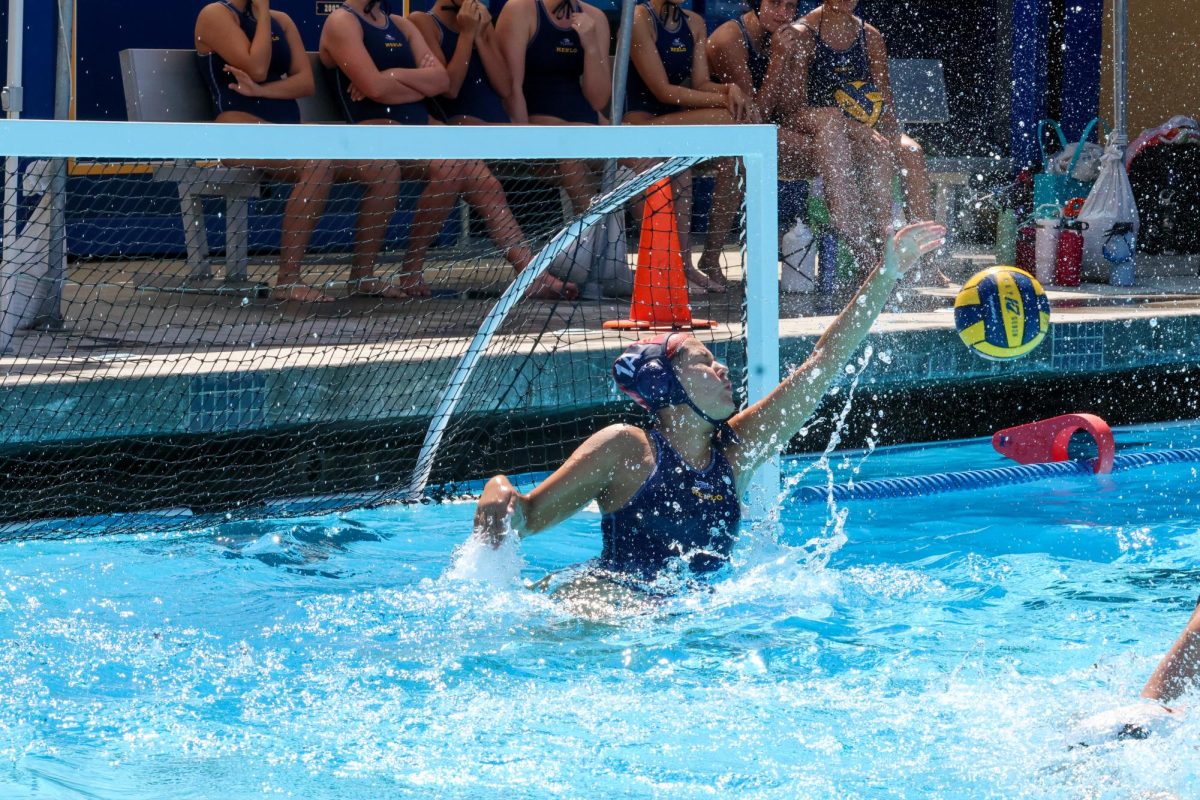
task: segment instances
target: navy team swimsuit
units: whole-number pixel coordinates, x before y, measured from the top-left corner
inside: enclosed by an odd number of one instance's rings
[[[244,112],[270,123],[281,124],[298,124],[301,120],[299,104],[294,100],[246,97],[228,86],[235,80],[224,70],[228,64],[216,51],[206,55],[199,55],[197,62],[200,74],[211,95],[215,117],[227,112]],[[272,42],[271,57],[265,84],[279,81],[287,78],[292,65],[292,51],[283,28],[273,17],[270,22]],[[229,3],[222,0],[221,4],[237,16],[242,30],[249,40],[253,41],[257,28],[257,19],[249,12],[243,13]]]
[[[866,49],[865,21],[860,20],[860,29],[853,44],[843,50],[836,50],[826,44],[820,33],[820,24],[816,31],[804,22],[799,23],[813,34],[816,44],[816,51],[808,72],[807,98],[809,107],[832,107],[837,105],[834,93],[849,81],[872,81]]]
[[[737,536],[741,515],[732,466],[714,440],[710,464],[702,471],[688,465],[657,430],[650,429],[649,435],[656,451],[656,464],[653,472],[630,501],[619,510],[603,515],[601,524],[603,540],[602,555],[591,564],[607,578],[627,576],[635,580],[650,581],[674,561],[681,559],[694,575],[716,571],[727,562]]]
[[[537,27],[534,35],[527,45],[523,89],[528,114],[556,117],[568,122],[598,124],[599,116],[582,93],[581,80],[584,70],[584,53],[578,33],[572,28],[560,28],[554,23],[544,7],[544,0],[534,0],[538,11]],[[575,0],[561,0],[565,4]]]
[[[438,97],[431,101],[435,115],[443,121],[450,121],[456,118],[470,116],[492,124],[510,123],[511,119],[505,109],[502,100],[490,83],[484,65],[477,49],[473,49],[465,78],[456,98]],[[460,34],[452,30],[430,11],[430,15],[439,27],[440,44],[446,63],[450,62],[457,48]]]
[[[351,80],[337,66],[327,68],[332,88],[348,122],[355,124],[371,120],[387,119],[397,123],[417,125],[429,123],[429,114],[424,101],[384,105],[368,98],[358,101],[353,100],[350,95]],[[386,24],[382,27],[377,26],[360,15],[344,3],[341,8],[354,16],[362,26],[364,46],[378,70],[382,72],[391,69],[416,69],[416,63],[412,46],[408,39],[394,22],[390,15],[386,15]]]
[[[748,68],[751,75],[753,88],[756,92],[760,90],[766,76],[770,58],[769,52],[759,50],[755,46],[743,19],[739,16],[735,20],[742,34],[744,46],[747,54]]]
[[[691,81],[693,67],[694,36],[683,11],[678,12],[679,24],[674,31],[669,30],[647,2],[647,9],[656,27],[655,45],[666,72],[669,83],[676,86],[685,86]],[[681,106],[659,102],[635,67],[628,75],[627,112],[640,111],[659,116],[679,111]]]

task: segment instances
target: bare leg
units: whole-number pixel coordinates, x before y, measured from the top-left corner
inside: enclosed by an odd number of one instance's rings
[[[824,194],[834,226],[842,236],[848,239],[857,239],[866,235],[869,227],[856,181],[857,172],[853,159],[849,121],[838,109],[812,109],[810,126],[800,128],[812,137],[814,165],[824,184]]]
[[[1200,606],[1193,613],[1183,632],[1162,660],[1146,684],[1141,693],[1143,697],[1161,702],[1169,702],[1180,696],[1193,682],[1200,667]]]
[[[431,293],[422,276],[424,264],[428,250],[440,232],[462,190],[462,179],[453,162],[437,160],[429,162],[420,178],[424,178],[427,183],[418,201],[411,228],[402,269],[403,274],[401,287],[409,296],[427,296]],[[410,167],[405,173],[412,173]]]
[[[699,263],[699,269],[711,280],[724,285],[726,281],[721,261],[724,248],[744,200],[744,194],[737,175],[739,165],[731,158],[723,158],[716,161],[716,178],[708,222],[708,229],[703,251]]]
[[[928,172],[923,149],[917,142],[906,135],[902,134],[893,143],[893,149],[897,160],[907,207],[907,217],[912,221],[933,219],[932,196]]]
[[[889,236],[891,227],[892,185],[894,173],[890,144],[886,139],[865,125],[855,124],[851,128],[852,144],[855,161],[860,166],[858,178],[868,227],[860,235],[870,245],[871,251],[861,254],[856,252],[856,256],[862,255],[864,260],[860,265],[860,270],[868,270],[873,267],[883,249],[884,243]]]
[[[279,268],[272,297],[276,299],[303,302],[330,302],[333,298],[316,288],[303,283],[301,264],[315,228],[325,208],[334,178],[333,163],[328,161],[306,161],[295,170],[274,171],[280,177],[293,179],[295,182],[285,208],[282,230]]]
[[[339,177],[363,183],[364,195],[360,207],[356,232],[353,265],[350,272],[351,292],[397,296],[403,294],[394,287],[378,287],[373,279],[374,269],[387,234],[388,225],[396,210],[398,194],[403,171],[398,163],[381,161],[356,163],[341,165]]]
[[[480,214],[488,228],[490,238],[505,253],[505,257],[518,273],[532,261],[532,252],[523,242],[523,237],[520,227],[512,213],[500,184],[483,161],[462,161],[453,163],[460,174],[466,200]],[[544,299],[572,298],[578,296],[578,288],[547,273],[543,273],[532,285],[527,296]]]
[[[726,292],[726,281],[721,271],[720,254],[732,223],[733,215],[740,206],[740,197],[726,198],[721,196],[733,190],[732,165],[725,167],[726,175],[722,176],[722,166],[726,159],[717,162],[717,185],[714,196],[714,211],[710,212],[709,233],[698,269],[691,264],[691,218],[694,201],[690,171],[673,178],[672,185],[680,244],[688,280],[709,292]],[[699,108],[684,110],[657,116],[641,111],[630,112],[625,117],[625,123],[636,125],[726,125],[735,124],[732,117],[725,108]],[[636,210],[638,220],[641,216],[640,208]],[[722,198],[722,205],[718,207],[718,198]],[[638,166],[635,170],[640,171],[646,166]],[[714,216],[717,228],[714,232]]]

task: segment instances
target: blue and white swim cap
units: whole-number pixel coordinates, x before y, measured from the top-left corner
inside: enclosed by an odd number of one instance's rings
[[[614,363],[612,370],[614,378],[619,388],[633,399],[640,407],[652,413],[669,406],[690,402],[669,361],[677,352],[688,334],[665,333],[641,340],[629,346]]]

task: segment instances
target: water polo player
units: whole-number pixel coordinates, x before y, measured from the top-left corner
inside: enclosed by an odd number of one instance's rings
[[[528,494],[520,494],[505,475],[493,477],[484,489],[475,513],[475,533],[498,547],[511,528],[524,538],[560,523],[594,500],[602,512],[603,551],[599,558],[588,564],[558,590],[573,599],[610,604],[668,569],[698,574],[714,571],[727,561],[737,535],[741,514],[740,499],[757,467],[780,451],[806,422],[837,375],[861,343],[892,292],[897,278],[942,244],[946,229],[934,222],[906,226],[889,239],[884,257],[852,300],[823,333],[811,357],[762,400],[738,412],[727,370],[699,340],[684,333],[665,334],[631,345],[614,364],[613,373],[619,387],[655,416],[652,429],[613,424],[589,437],[562,466]]]

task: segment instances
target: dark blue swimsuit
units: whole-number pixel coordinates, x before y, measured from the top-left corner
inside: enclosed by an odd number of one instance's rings
[[[596,565],[602,569],[650,580],[676,559],[682,559],[693,573],[705,573],[718,569],[727,562],[737,535],[741,515],[732,466],[714,440],[712,460],[706,469],[698,471],[687,465],[657,430],[648,431],[656,451],[656,464],[653,472],[625,507],[602,517],[603,550]]]
[[[808,71],[807,96],[808,105],[814,107],[836,107],[835,93],[842,86],[851,81],[872,81],[866,49],[865,23],[860,20],[860,29],[854,43],[844,50],[835,50],[825,43],[818,30],[814,30],[805,23],[800,23],[812,32],[816,45],[814,57]]]
[[[584,70],[584,53],[578,33],[572,28],[563,29],[553,23],[541,0],[534,0],[538,10],[537,29],[527,46],[523,90],[528,114],[558,117],[566,122],[597,124],[600,117],[584,96],[581,81]],[[575,0],[561,0],[572,4]]]
[[[331,79],[331,83],[347,121],[355,124],[371,120],[387,119],[402,124],[428,124],[429,115],[424,101],[385,105],[367,98],[357,102],[350,97],[351,80],[336,66],[327,69]],[[417,67],[411,43],[388,14],[386,25],[382,28],[376,26],[344,4],[342,9],[358,18],[363,31],[363,43],[377,69],[382,72],[391,69],[413,69]]]
[[[473,49],[465,78],[456,98],[437,97],[433,102],[435,113],[443,122],[466,116],[477,118],[485,122],[498,124],[512,122],[500,97],[490,83],[484,65],[477,49]],[[431,11],[430,15],[439,27],[441,36],[440,46],[447,64],[452,58],[459,43],[459,33],[451,30]]]
[[[655,45],[666,72],[669,83],[676,86],[686,86],[691,81],[693,64],[694,37],[683,10],[678,11],[679,27],[674,31],[669,30],[647,2],[647,9],[654,22],[656,29]],[[661,102],[654,96],[636,68],[629,72],[627,96],[628,100],[627,111],[641,111],[660,116],[679,111],[681,106]]]
[[[744,46],[747,54],[748,69],[751,75],[753,88],[756,91],[760,90],[767,74],[770,58],[769,52],[761,51],[756,48],[742,18],[738,16],[735,20],[742,34]]]
[[[230,88],[230,84],[236,82],[226,70],[227,62],[215,51],[207,55],[199,55],[197,62],[199,71],[211,95],[215,117],[227,112],[241,112],[249,114],[270,123],[283,124],[295,124],[301,121],[299,105],[296,100],[257,98],[247,97]],[[292,66],[292,52],[284,30],[278,21],[271,18],[272,49],[267,78],[263,83],[270,83],[286,79]],[[222,0],[222,4],[237,16],[242,30],[249,40],[253,41],[257,28],[257,20],[249,13],[244,14],[227,2]]]

